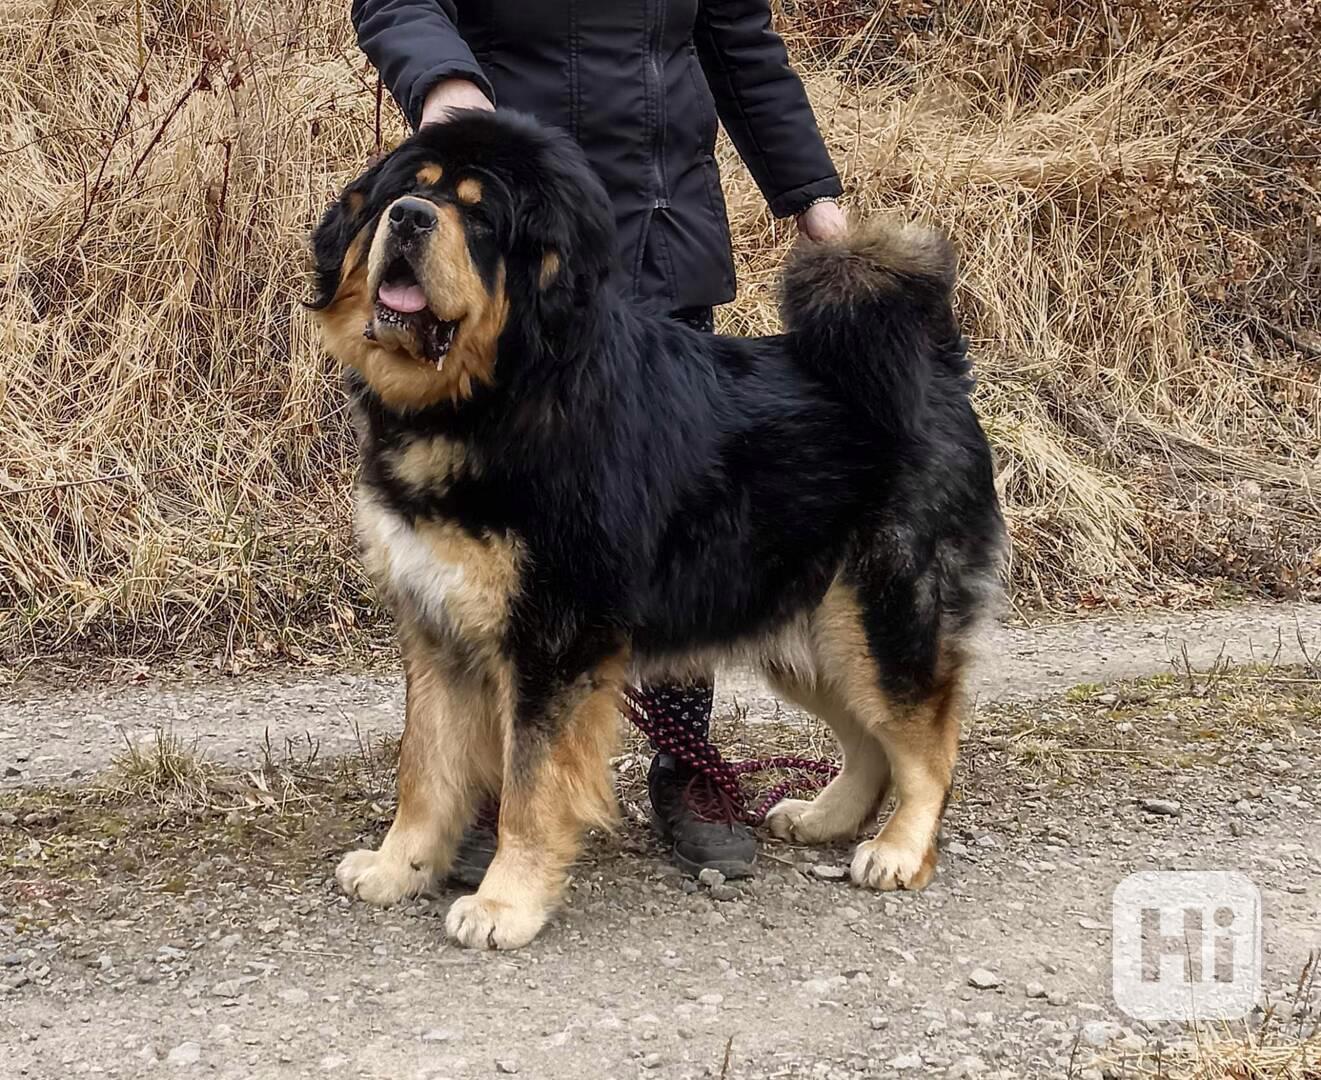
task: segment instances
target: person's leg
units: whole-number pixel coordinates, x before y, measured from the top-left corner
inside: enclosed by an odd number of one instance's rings
[[[727,801],[711,779],[687,761],[655,745],[659,741],[700,748],[708,743],[714,688],[709,682],[683,685],[643,686],[637,694],[637,705],[645,712],[656,735],[651,747],[655,753],[648,772],[648,789],[653,811],[653,821],[663,840],[670,846],[673,860],[684,871],[695,876],[703,869],[712,868],[731,878],[750,875],[757,847],[751,830],[735,817]]]
[[[682,869],[694,875],[709,866],[731,878],[750,874],[757,847],[750,828],[735,819],[714,788],[692,765],[664,752],[653,742],[655,754],[649,770],[648,786],[657,828],[672,848],[673,859]],[[689,737],[701,744],[707,744],[715,688],[709,683],[641,687],[639,703],[658,729]],[[714,333],[714,314],[711,308],[694,308],[672,312],[672,317],[700,332]]]

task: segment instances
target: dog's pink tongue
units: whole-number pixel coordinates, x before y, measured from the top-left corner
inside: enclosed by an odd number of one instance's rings
[[[377,299],[383,306],[400,313],[415,313],[426,307],[426,297],[421,287],[416,284],[382,284],[379,290]]]

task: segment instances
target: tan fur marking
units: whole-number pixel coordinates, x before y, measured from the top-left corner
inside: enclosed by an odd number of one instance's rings
[[[365,202],[365,197],[361,192],[355,191],[348,194],[346,202],[351,213],[356,214],[360,212]]]
[[[772,684],[779,693],[826,722],[833,729],[844,756],[841,771],[813,800],[783,800],[770,811],[766,823],[774,835],[802,843],[828,843],[853,839],[864,823],[883,805],[888,795],[890,770],[883,748],[864,722],[854,714],[835,692],[818,687],[812,688],[791,680],[772,678]]]
[[[560,272],[561,264],[560,256],[555,252],[551,251],[544,254],[539,276],[539,288],[545,289],[552,283]]]
[[[360,488],[355,522],[364,550],[364,564],[399,615],[440,632],[458,632],[470,646],[482,645],[491,657],[497,656],[499,639],[504,630],[512,598],[519,586],[524,557],[523,547],[517,540],[494,537],[476,538],[449,522],[420,520],[414,527],[380,507],[369,492]]]
[[[818,658],[819,689],[835,695],[861,731],[877,741],[888,762],[896,808],[877,837],[858,846],[850,873],[857,884],[879,889],[921,889],[931,880],[936,864],[935,844],[957,754],[960,719],[965,707],[961,665],[956,653],[946,652],[930,698],[913,706],[893,702],[881,687],[864,628],[861,608],[853,591],[837,582],[828,592],[812,619]],[[848,726],[836,727],[839,718],[828,713],[822,717],[835,728],[842,743],[858,734]],[[786,808],[784,826],[792,830],[807,813],[803,808]],[[835,807],[842,820],[848,807]],[[822,806],[821,817],[833,808]]]
[[[471,947],[516,948],[532,940],[561,900],[567,869],[577,856],[584,827],[613,827],[617,816],[608,762],[617,743],[619,695],[626,671],[621,657],[598,668],[579,700],[559,725],[556,740],[536,757],[527,770],[522,772],[513,740],[508,743],[501,806],[498,850],[477,893],[454,903],[447,918],[447,931],[460,943]]]
[[[390,455],[392,474],[416,493],[444,487],[460,472],[475,473],[463,443],[441,436],[411,440],[402,450]]]
[[[443,176],[443,169],[439,164],[429,163],[419,168],[415,175],[416,181],[422,185],[429,186],[437,184]]]
[[[477,178],[467,177],[458,182],[455,189],[456,196],[460,202],[469,205],[475,205],[481,202],[483,194],[483,188],[481,183]]]
[[[498,791],[503,767],[501,707],[509,701],[509,679],[497,670],[483,674],[465,670],[436,645],[424,629],[405,620],[400,633],[407,684],[405,728],[400,747],[398,775],[399,810],[379,851],[363,849],[346,855],[337,869],[337,878],[345,893],[378,905],[387,905],[421,892],[448,870],[460,837],[478,797]]]

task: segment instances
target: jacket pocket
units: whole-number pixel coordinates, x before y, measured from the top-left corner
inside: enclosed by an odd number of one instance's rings
[[[701,150],[707,154],[714,154],[717,133],[718,117],[713,96],[702,69],[695,45],[690,39],[688,46],[688,74],[694,90],[694,103]]]

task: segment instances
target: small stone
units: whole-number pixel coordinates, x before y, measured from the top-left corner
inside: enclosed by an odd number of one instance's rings
[[[711,993],[700,996],[697,1000],[700,1005],[713,1007],[721,1005],[724,999],[723,995],[718,993]]]
[[[254,982],[258,981],[256,976],[245,976],[237,978],[218,982],[211,987],[211,993],[215,996],[227,998],[235,998],[239,996],[245,987]]]
[[[1181,813],[1181,804],[1178,800],[1155,799],[1144,799],[1141,804],[1143,810],[1152,815],[1178,817]]]
[[[1118,695],[1114,693],[1104,693],[1097,696],[1095,700],[1101,705],[1112,706],[1118,703]]]
[[[22,773],[22,770],[12,765],[7,765],[4,770],[4,774],[5,778],[14,778],[21,777]]]
[[[302,1005],[307,1003],[310,998],[309,992],[300,988],[289,988],[279,992],[279,997],[281,1001],[289,1005]]]
[[[738,889],[725,884],[718,884],[709,888],[709,894],[713,900],[721,902],[728,902],[738,900],[741,895]]]
[[[1241,837],[1245,834],[1245,828],[1243,824],[1236,820],[1230,821],[1230,832],[1232,836]]]
[[[498,1059],[495,1063],[497,1072],[502,1074],[509,1075],[517,1074],[519,1071],[519,1065],[517,1061],[513,1059]]]
[[[0,966],[9,967],[16,967],[23,965],[23,958],[20,954],[15,952],[0,956]]]
[[[1047,1001],[1050,1006],[1061,1007],[1067,1004],[1068,1000],[1067,996],[1063,991],[1053,990],[1047,996]]]
[[[804,994],[818,999],[825,998],[832,994],[845,989],[847,985],[847,980],[842,974],[830,977],[807,980],[802,983],[801,989]]]
[[[699,883],[709,888],[719,886],[724,884],[726,880],[725,876],[719,871],[713,868],[702,868],[698,876]]]
[[[837,865],[817,864],[812,866],[812,874],[818,879],[824,881],[844,881],[848,876],[848,869]]]
[[[888,1017],[881,1014],[874,1014],[869,1018],[869,1023],[872,1030],[883,1030],[889,1026],[890,1021]]]
[[[196,1042],[189,1041],[180,1044],[172,1048],[167,1055],[167,1063],[176,1067],[185,1067],[197,1064],[201,1058],[201,1046]]]
[[[652,1052],[645,1055],[641,1060],[641,1066],[645,1069],[652,1069],[656,1068],[662,1064],[664,1060],[663,1056],[657,1052]]]
[[[340,1068],[346,1064],[348,1060],[346,1056],[341,1054],[330,1054],[319,1060],[320,1068],[324,1071],[331,1071]]]
[[[908,1053],[891,1059],[888,1063],[890,1067],[899,1070],[921,1069],[924,1063],[920,1055],[913,1053]]]
[[[1084,1023],[1081,1032],[1082,1041],[1093,1048],[1103,1048],[1120,1035],[1121,1031],[1118,1025],[1108,1021],[1097,1020]]]
[[[446,1042],[453,1038],[453,1032],[448,1029],[440,1028],[434,1028],[425,1032],[422,1036],[422,1040],[429,1043]]]
[[[968,977],[968,984],[976,989],[982,990],[993,989],[1001,985],[1000,977],[987,969],[979,967],[973,970]]]
[[[17,824],[17,817],[14,813],[7,811],[0,811],[0,826],[11,827]]]
[[[1033,981],[1027,983],[1025,989],[1027,999],[1039,999],[1046,998],[1047,992],[1044,986],[1038,982]]]
[[[136,981],[140,984],[147,985],[153,985],[159,982],[160,976],[159,972],[153,967],[146,964],[139,966],[135,974]]]
[[[35,826],[45,826],[52,825],[58,822],[60,818],[60,811],[53,809],[34,811],[28,813],[22,818],[24,825]]]

